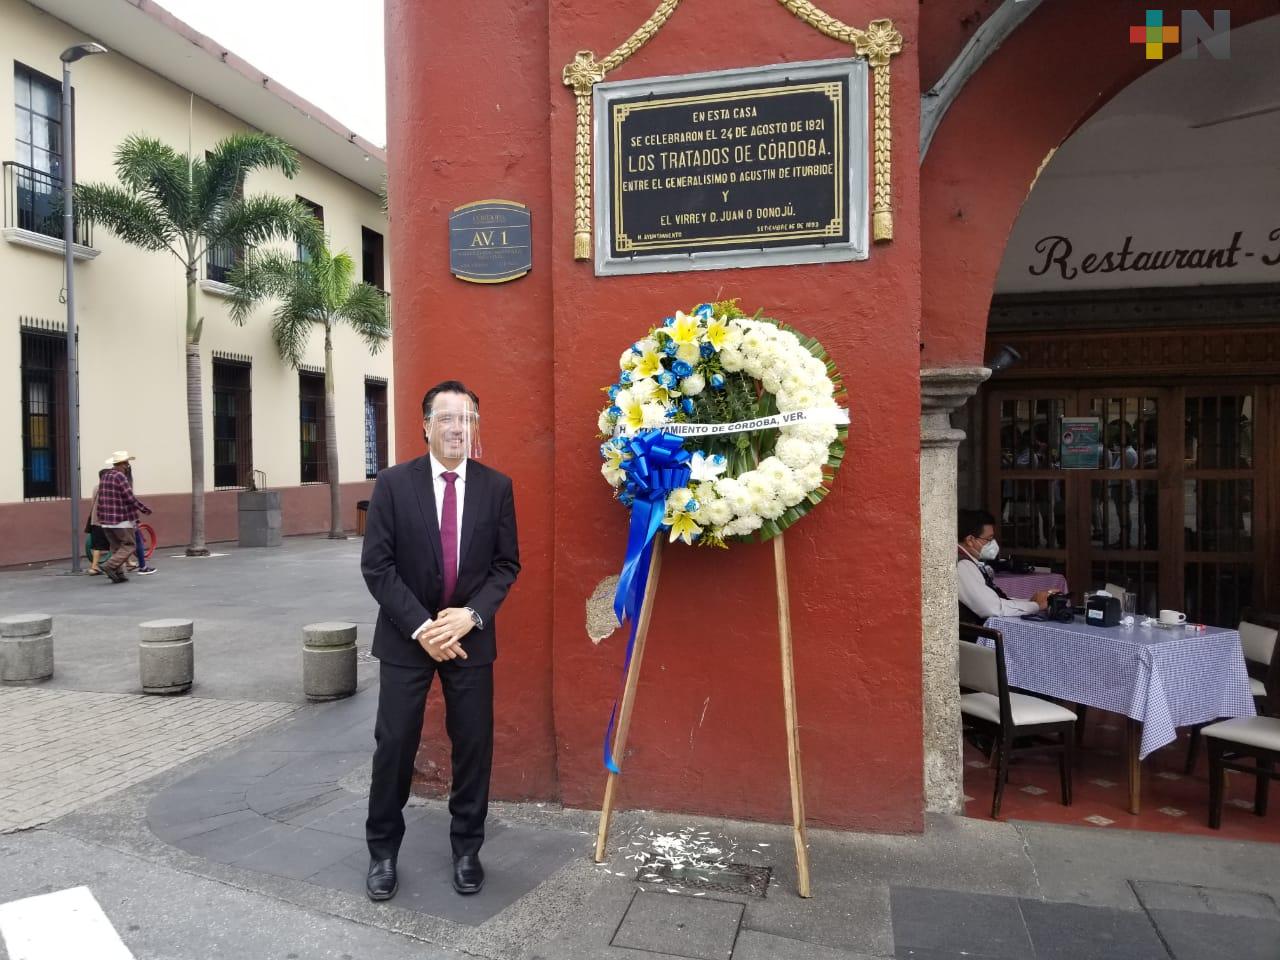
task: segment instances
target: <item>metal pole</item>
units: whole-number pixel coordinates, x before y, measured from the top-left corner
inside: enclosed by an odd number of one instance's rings
[[[80,574],[83,545],[80,517],[81,479],[79,438],[78,344],[74,300],[74,279],[73,148],[74,126],[72,114],[69,64],[63,60],[62,105],[62,129],[63,225],[67,322],[66,346],[71,524],[71,574]]]

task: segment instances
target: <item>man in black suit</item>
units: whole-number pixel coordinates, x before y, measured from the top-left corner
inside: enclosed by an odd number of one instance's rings
[[[380,685],[366,835],[371,858],[366,889],[371,900],[389,900],[397,891],[396,861],[405,826],[402,809],[408,800],[429,685],[438,674],[445,698],[446,726],[452,749],[452,782],[449,801],[454,888],[462,895],[479,892],[485,879],[478,853],[484,838],[493,745],[493,662],[496,656],[495,616],[520,570],[512,483],[508,477],[472,459],[479,420],[477,396],[456,380],[433,386],[423,399],[424,432],[429,454],[380,472],[368,509],[361,561],[362,574],[380,608],[371,652],[380,660]]]

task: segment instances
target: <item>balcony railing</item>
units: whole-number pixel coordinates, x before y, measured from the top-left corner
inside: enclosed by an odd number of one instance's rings
[[[220,283],[229,283],[229,277],[232,270],[239,265],[243,257],[243,249],[225,244],[221,244],[209,248],[206,255],[206,279]]]
[[[62,209],[62,178],[13,161],[5,161],[3,165],[3,227],[18,228],[61,240],[63,236]],[[91,223],[77,216],[74,225],[74,242],[87,247],[92,247]]]

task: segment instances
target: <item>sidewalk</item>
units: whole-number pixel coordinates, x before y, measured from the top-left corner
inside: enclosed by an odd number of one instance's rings
[[[363,822],[377,688],[372,664],[361,664],[361,691],[348,700],[316,707],[301,701],[299,652],[302,623],[329,618],[358,622],[363,651],[373,610],[356,571],[359,543],[307,539],[206,561],[167,560],[158,576],[118,587],[36,571],[0,575],[0,610],[43,609],[55,615],[57,673],[51,685],[0,689],[0,805],[27,817],[1,826],[0,859],[0,905],[84,885],[136,960],[463,960],[634,960],[671,956],[709,960],[860,960],[895,957],[929,960],[1280,960],[1280,846],[1201,837],[947,817],[931,818],[923,836],[885,836],[810,830],[813,898],[797,897],[789,827],[624,810],[615,817],[609,864],[592,863],[597,814],[534,804],[493,804],[484,856],[489,883],[477,897],[459,898],[449,886],[448,815],[441,802],[411,801],[397,898],[375,905],[364,894]],[[136,695],[136,622],[160,616],[189,616],[197,620],[196,687],[188,697],[157,699]],[[14,771],[39,771],[21,783]]]

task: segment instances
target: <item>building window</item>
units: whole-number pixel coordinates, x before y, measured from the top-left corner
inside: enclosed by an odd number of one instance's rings
[[[12,197],[16,223],[10,223],[7,216],[6,225],[60,238],[64,234],[57,203],[62,187],[62,125],[61,83],[20,64],[14,64],[15,112],[15,162],[6,164],[6,199]]]
[[[50,331],[23,329],[21,333],[21,390],[24,500],[69,497],[69,453],[66,402],[66,335]]]
[[[382,234],[368,228],[362,227],[362,278],[364,282],[373,286],[380,290],[385,290],[384,277],[384,239]]]
[[[387,465],[387,387],[385,382],[365,379],[365,466],[367,479],[375,478],[380,470],[385,469]]]
[[[250,363],[215,358],[212,365],[213,378],[214,484],[215,488],[245,488],[251,485],[252,465],[252,449]]]
[[[324,211],[322,206],[299,195],[296,195],[296,200],[300,204],[317,220],[323,225],[324,221]],[[310,259],[310,253],[300,240],[297,244],[297,258],[298,262],[308,262]]]
[[[240,264],[244,256],[244,247],[223,243],[208,247],[206,254],[206,279],[220,283],[229,283],[230,272]],[[244,178],[242,173],[235,186],[232,196],[235,200],[242,200],[244,195]],[[212,151],[205,151],[206,163],[212,156]]]
[[[300,391],[301,483],[323,483],[328,481],[324,408],[324,374],[302,371],[299,375]]]

